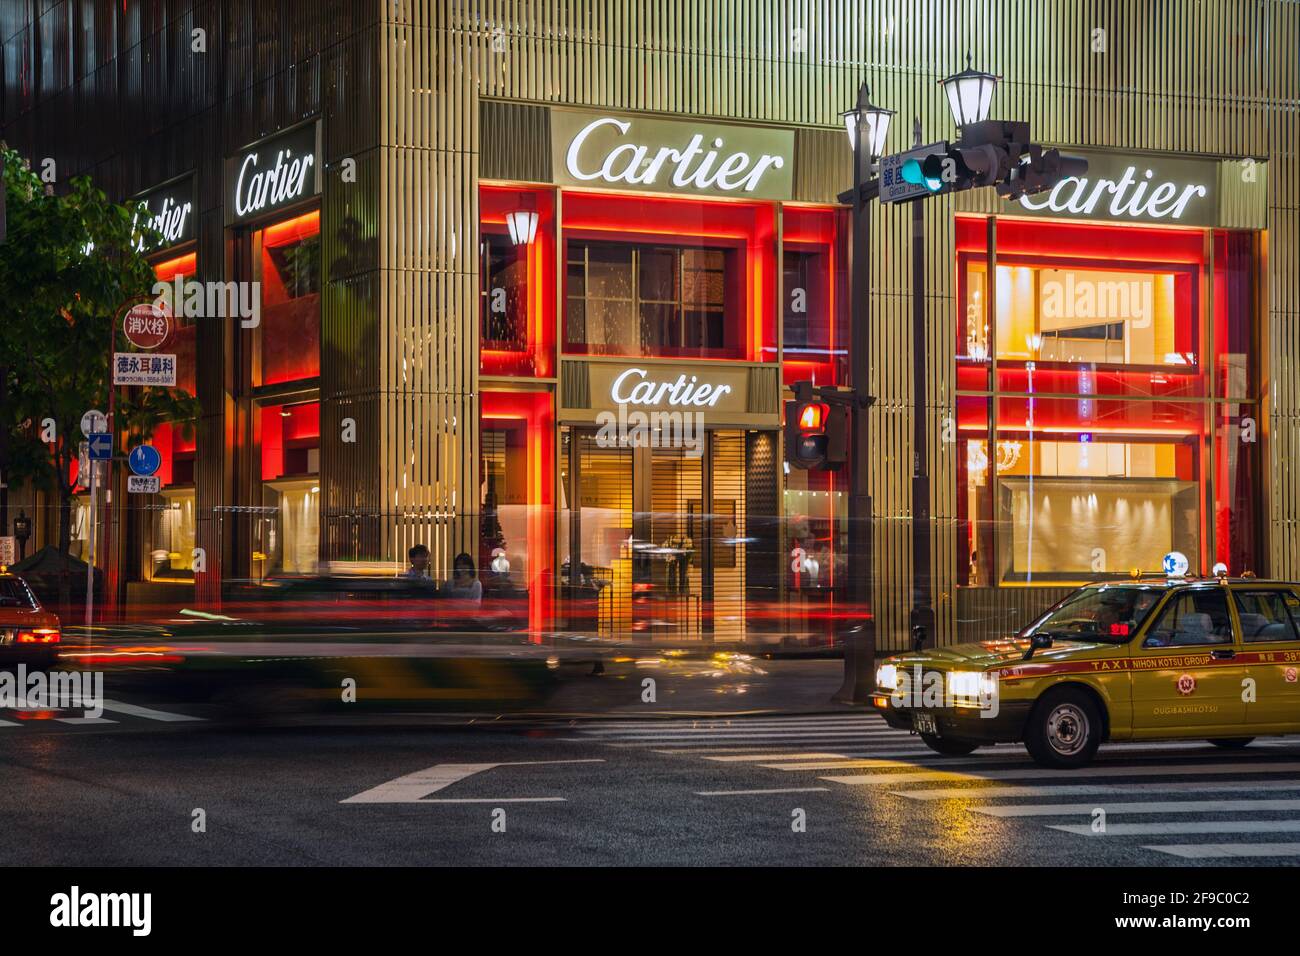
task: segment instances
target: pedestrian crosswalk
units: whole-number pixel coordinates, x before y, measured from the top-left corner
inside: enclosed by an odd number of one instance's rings
[[[91,716],[84,705],[72,706],[69,700],[55,700],[39,706],[27,700],[19,699],[16,706],[0,709],[0,731],[37,728],[48,729],[55,727],[107,727],[115,725],[124,727],[141,722],[146,726],[200,722],[205,718],[167,710],[163,710],[114,699],[103,699],[101,713]]]
[[[1036,827],[1042,833],[1062,834],[1071,839],[1099,839],[1176,859],[1207,862],[1257,858],[1281,862],[1300,862],[1300,843],[1284,837],[1300,832],[1300,738],[1274,738],[1257,741],[1247,749],[1229,753],[1198,740],[1105,745],[1093,765],[1068,772],[1035,766],[1020,745],[987,746],[961,758],[936,755],[911,732],[891,729],[873,714],[838,713],[825,715],[605,720],[578,725],[570,739],[643,749],[668,757],[690,759],[719,770],[744,768],[779,775],[772,786],[698,790],[696,796],[713,797],[862,790],[918,807],[953,800],[964,813],[991,826]]]

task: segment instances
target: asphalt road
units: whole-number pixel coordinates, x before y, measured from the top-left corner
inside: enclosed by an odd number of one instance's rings
[[[414,718],[299,718],[286,725],[238,726],[158,700],[114,698],[97,722],[59,712],[0,712],[1,864],[561,865],[879,865],[1293,865],[1300,861],[1300,740],[1267,740],[1238,753],[1193,743],[1109,746],[1091,770],[1055,773],[1033,767],[1020,747],[995,747],[964,758],[938,758],[908,734],[891,730],[872,715],[844,713],[687,718],[627,713],[594,719],[518,718],[467,725]],[[1105,830],[1093,830],[1103,810]]]

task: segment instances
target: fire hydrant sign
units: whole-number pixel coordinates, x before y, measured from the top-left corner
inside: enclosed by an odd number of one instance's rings
[[[160,490],[160,478],[155,475],[150,476],[130,475],[127,479],[127,492],[133,494],[157,494]]]
[[[169,310],[157,303],[147,302],[133,305],[123,317],[123,332],[130,343],[138,349],[151,350],[163,344],[172,333],[173,320]]]
[[[136,385],[166,387],[176,387],[176,354],[145,354],[116,352],[113,361],[113,385]]]

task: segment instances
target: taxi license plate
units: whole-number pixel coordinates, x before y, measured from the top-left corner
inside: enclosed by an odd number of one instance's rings
[[[937,723],[933,714],[917,712],[913,716],[913,729],[918,733],[938,736]]]

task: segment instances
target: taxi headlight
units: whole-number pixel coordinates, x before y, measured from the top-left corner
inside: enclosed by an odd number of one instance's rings
[[[898,671],[896,665],[892,664],[884,664],[877,669],[876,678],[876,684],[878,688],[885,690],[893,690],[897,689],[898,683]]]
[[[986,706],[993,693],[994,678],[985,671],[951,671],[947,677],[947,694],[956,706]]]

